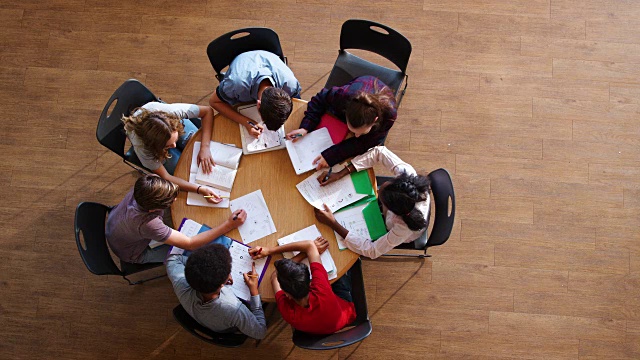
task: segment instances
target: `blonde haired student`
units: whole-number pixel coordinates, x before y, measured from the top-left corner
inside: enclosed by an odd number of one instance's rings
[[[189,119],[201,117],[202,121],[202,145],[197,158],[198,165],[202,167],[205,173],[209,173],[215,164],[211,156],[209,145],[213,126],[213,110],[207,106],[180,103],[168,104],[156,102],[150,102],[135,110],[132,115],[122,119],[126,134],[133,146],[135,152],[143,166],[163,178],[179,186],[181,190],[212,197],[206,199],[215,204],[222,200],[214,191],[209,188],[194,184],[173,175],[178,160],[189,139],[198,129]]]

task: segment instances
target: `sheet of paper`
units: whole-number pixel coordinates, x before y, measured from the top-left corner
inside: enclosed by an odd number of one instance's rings
[[[252,270],[252,265],[255,261],[256,271],[259,276],[262,276],[264,269],[268,263],[269,258],[264,258],[256,260],[252,260],[252,259],[248,252],[249,247],[233,240],[229,249],[232,260],[232,268],[231,273],[233,280],[233,285],[231,286],[236,296],[244,300],[248,301],[251,295],[248,287],[245,283],[243,274]]]
[[[198,167],[198,170],[196,174],[196,182],[199,184],[208,185],[226,191],[231,191],[237,172],[237,170],[229,168],[219,165],[213,167],[211,172],[209,174],[205,174],[202,169],[202,167]]]
[[[334,216],[337,222],[350,232],[353,232],[361,237],[371,240],[371,237],[362,211],[369,203],[335,213]],[[335,233],[338,245],[341,250],[346,249],[346,245],[344,243],[344,239],[339,234]]]
[[[258,190],[251,193],[235,199],[230,202],[230,208],[232,212],[243,208],[247,213],[247,218],[243,225],[238,227],[243,243],[248,244],[254,241],[276,232],[276,228],[269,211],[261,190]]]
[[[285,134],[284,125],[275,131],[268,130],[265,126],[262,134],[257,138],[250,135],[245,126],[240,125],[240,129],[243,141],[244,142],[243,146],[246,146],[247,153],[260,152],[277,147],[282,148],[284,147],[284,140]],[[243,106],[238,108],[238,111],[243,115],[253,120],[257,124],[264,124],[258,111],[257,106],[253,105],[249,106]]]
[[[242,153],[242,149],[236,147],[230,144],[224,144],[212,141],[210,143],[210,150],[215,163],[233,169],[237,170]],[[190,170],[191,173],[195,173],[198,171],[197,158],[201,146],[201,142],[194,142],[193,152]]]
[[[277,240],[279,246],[295,242],[307,240],[314,240],[321,235],[315,224],[286,236]],[[321,254],[321,261],[328,274],[329,280],[331,280],[337,277],[337,269],[330,252],[327,250]],[[299,251],[282,254],[287,258],[291,258],[299,253]],[[307,264],[308,267],[309,265],[308,259],[301,261]]]
[[[213,188],[211,188],[215,193],[221,196],[227,196],[227,198],[223,198],[223,199],[220,203],[216,204],[211,203],[206,200],[203,195],[198,194],[194,192],[188,192],[187,199],[187,205],[200,206],[206,207],[221,208],[229,208],[230,199],[229,201],[230,192],[225,191]],[[196,173],[190,173],[189,183],[195,183]]]
[[[356,191],[350,176],[346,176],[337,181],[322,187],[317,179],[326,169],[317,171],[306,179],[296,185],[298,190],[305,199],[308,202],[317,209],[324,210],[323,205],[325,203],[329,206],[330,210],[334,212],[341,208],[353,203],[367,196],[366,194],[358,194]],[[343,169],[343,165],[335,165],[332,171],[337,172]]]
[[[320,128],[304,136],[295,142],[289,140],[285,141],[287,150],[297,175],[315,169],[312,161],[326,149],[332,146],[334,146],[327,128]]]
[[[186,219],[182,224],[179,230],[179,232],[189,237],[192,237],[198,234],[202,226],[202,225],[190,219]],[[177,246],[173,246],[169,253],[169,255],[175,254],[180,255],[184,253],[184,249],[178,248]]]

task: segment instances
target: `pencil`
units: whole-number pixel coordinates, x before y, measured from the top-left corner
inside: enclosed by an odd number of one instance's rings
[[[205,196],[202,197],[206,198],[213,198],[217,197],[212,195],[209,195]],[[219,198],[229,198],[229,196],[216,196]]]

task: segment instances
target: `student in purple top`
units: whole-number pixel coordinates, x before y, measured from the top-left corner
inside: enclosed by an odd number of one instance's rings
[[[220,236],[240,226],[246,219],[247,215],[244,210],[237,210],[223,223],[212,229],[201,233],[193,237],[189,237],[171,228],[163,223],[162,218],[164,210],[168,209],[175,200],[179,192],[179,187],[155,174],[149,174],[139,178],[132,189],[119,204],[110,211],[106,226],[106,237],[110,248],[121,260],[132,263],[163,262],[171,245],[188,250],[194,250],[210,242]],[[151,239],[165,244],[153,249],[148,247]]]
[[[340,87],[325,88],[312,98],[309,103],[299,129],[287,134],[287,138],[294,141],[317,128],[323,115],[329,113],[347,124],[348,129],[354,136],[326,149],[314,161],[317,169],[330,167],[349,158],[362,154],[374,146],[382,145],[397,116],[396,100],[391,89],[374,76],[361,76]]]

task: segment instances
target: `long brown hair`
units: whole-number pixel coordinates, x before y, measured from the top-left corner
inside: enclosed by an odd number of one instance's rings
[[[137,204],[143,209],[147,211],[165,209],[171,206],[179,192],[179,186],[154,174],[148,174],[138,178],[134,186],[134,198]]]
[[[390,89],[386,86],[380,89],[377,88],[377,84],[375,84],[373,93],[361,92],[354,96],[348,104],[345,111],[346,118],[349,124],[354,128],[373,125],[376,129],[384,118],[388,117],[393,110],[392,100],[394,97]]]
[[[172,133],[177,131],[180,136],[184,134],[184,127],[179,117],[173,114],[161,111],[149,111],[143,108],[134,109],[133,115],[127,117],[123,115],[122,120],[126,131],[132,131],[142,140],[145,149],[151,152],[158,161],[162,161],[170,157],[166,145],[167,141],[171,138]]]

